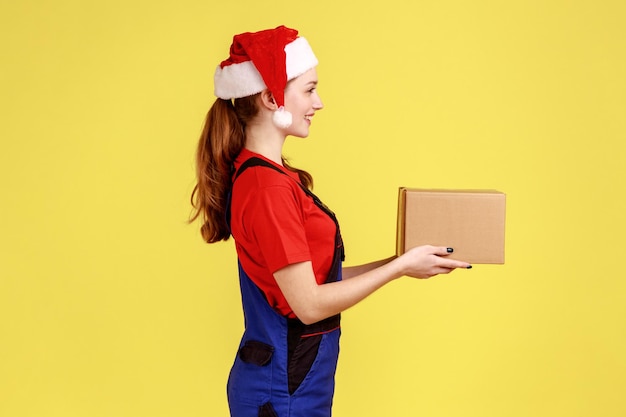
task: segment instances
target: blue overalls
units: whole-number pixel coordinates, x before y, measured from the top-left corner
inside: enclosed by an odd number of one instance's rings
[[[245,329],[234,364],[230,373],[227,389],[231,417],[330,417],[334,390],[334,380],[339,350],[340,326],[340,314],[310,325],[304,325],[300,320],[283,317],[269,305],[263,293],[250,278],[239,263],[239,273],[245,324]],[[341,263],[344,258],[343,245],[337,221],[333,213],[307,189],[301,186],[304,191],[314,200],[315,204],[332,218],[336,225],[335,250],[332,266],[326,283],[341,280]],[[252,166],[265,166],[287,175],[271,164],[259,158],[250,158],[241,165],[233,181],[246,169]]]

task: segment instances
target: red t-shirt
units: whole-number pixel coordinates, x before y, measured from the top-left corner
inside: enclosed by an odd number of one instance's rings
[[[280,168],[287,176],[268,167],[256,166],[248,168],[238,177],[233,186],[231,208],[231,231],[234,238],[239,259],[244,270],[252,280],[264,293],[270,305],[283,315],[294,318],[295,316],[274,279],[273,273],[291,264],[307,261],[311,261],[316,280],[320,285],[325,282],[331,267],[334,252],[336,225],[330,217],[314,204],[313,200],[300,188],[298,175],[258,154],[244,149],[235,161],[235,170],[248,159],[254,156],[270,162]]]

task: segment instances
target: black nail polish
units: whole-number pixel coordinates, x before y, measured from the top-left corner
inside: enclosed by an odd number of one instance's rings
[[[448,247],[447,250],[448,253],[452,253],[454,249],[450,247]]]
[[[470,266],[467,266],[467,269],[472,269],[472,265],[468,265]]]

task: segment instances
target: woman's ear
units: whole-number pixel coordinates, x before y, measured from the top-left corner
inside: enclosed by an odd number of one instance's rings
[[[272,111],[277,109],[277,106],[274,98],[272,93],[267,89],[264,89],[260,94],[261,98],[261,102],[263,106]]]

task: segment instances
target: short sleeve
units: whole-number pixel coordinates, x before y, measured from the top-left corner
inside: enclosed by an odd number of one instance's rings
[[[304,224],[304,216],[302,208],[292,188],[287,186],[277,185],[272,185],[257,190],[246,210],[244,226],[258,245],[269,269],[273,273],[282,268],[291,264],[311,260],[311,257]]]

